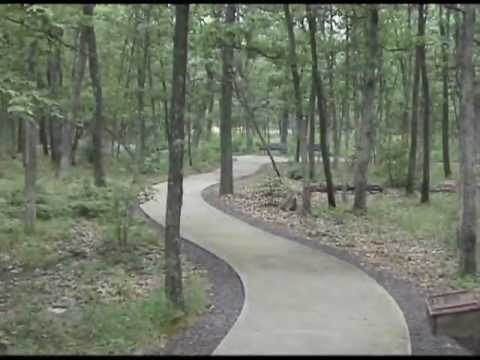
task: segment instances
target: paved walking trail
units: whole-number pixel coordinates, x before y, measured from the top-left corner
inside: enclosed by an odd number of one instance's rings
[[[411,354],[411,349],[408,328],[402,312],[391,296],[373,279],[352,265],[319,251],[271,234],[247,224],[208,205],[201,197],[202,190],[219,181],[219,170],[210,173],[191,176],[184,179],[184,198],[182,210],[181,231],[182,236],[209,250],[229,263],[240,276],[245,288],[245,304],[235,324],[213,353],[215,354]],[[143,209],[159,223],[164,224],[167,190],[167,182],[156,185],[157,194],[155,199],[143,205]],[[235,177],[249,175],[269,161],[266,156],[238,156],[233,164]]]

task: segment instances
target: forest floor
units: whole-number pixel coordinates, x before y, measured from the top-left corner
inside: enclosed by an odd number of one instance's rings
[[[236,183],[236,194],[216,200],[207,191],[204,196],[210,203],[254,225],[277,234],[320,248],[353,263],[362,268],[379,281],[395,298],[404,312],[412,335],[413,354],[448,354],[463,353],[460,348],[445,337],[432,338],[425,312],[424,302],[426,294],[465,287],[479,293],[480,281],[476,278],[458,276],[458,260],[455,248],[455,229],[457,209],[457,195],[453,193],[433,193],[430,205],[420,205],[418,197],[410,198],[405,197],[402,190],[384,187],[384,192],[368,196],[368,215],[358,217],[351,212],[353,195],[347,192],[346,203],[341,200],[340,192],[337,192],[337,209],[328,209],[326,194],[313,192],[312,199],[313,218],[304,219],[295,212],[282,210],[278,207],[285,195],[285,189],[275,181],[272,166],[265,166],[253,176]],[[300,189],[302,181],[286,179],[289,188]],[[282,173],[286,175],[293,169],[291,164],[279,164]],[[379,184],[381,179],[372,175],[370,182]],[[434,185],[441,182],[440,176],[433,176]],[[341,174],[336,173],[337,183]]]
[[[126,199],[118,196],[132,191],[126,186],[132,180],[127,167],[107,165],[107,187],[99,189],[92,185],[92,169],[88,166],[77,166],[65,180],[55,179],[50,161],[42,156],[40,160],[39,169],[36,230],[33,236],[24,235],[22,222],[23,200],[23,170],[20,160],[1,161],[0,186],[0,354],[144,354],[161,353],[168,341],[183,328],[188,328],[211,308],[211,290],[206,271],[183,256],[185,286],[186,312],[177,311],[165,299],[163,289],[164,243],[158,228],[152,227],[144,217],[138,214],[132,216],[126,244],[120,244],[116,235],[120,224],[117,205]],[[146,176],[143,182],[154,183],[165,180],[165,172]],[[207,171],[215,167],[202,166]],[[193,168],[186,172],[197,173]]]
[[[285,195],[281,188],[277,189],[271,184],[274,174],[271,167],[265,166],[261,171],[244,182],[234,195],[224,197],[225,203],[238,209],[250,216],[283,227],[293,229],[310,241],[317,242],[346,250],[370,263],[374,264],[380,268],[393,271],[405,279],[413,279],[420,286],[432,292],[438,292],[461,288],[467,288],[480,293],[480,281],[476,278],[458,276],[458,259],[455,247],[456,235],[457,193],[431,193],[431,203],[427,205],[420,204],[418,197],[406,197],[403,189],[384,188],[383,193],[368,194],[368,213],[364,216],[357,216],[352,213],[353,193],[347,191],[345,203],[341,198],[341,192],[337,192],[337,209],[328,209],[326,193],[312,192],[312,207],[313,217],[305,219],[293,211],[283,211],[279,206]],[[289,188],[301,191],[301,180],[285,179]],[[280,170],[286,175],[291,165],[284,163],[279,165]]]

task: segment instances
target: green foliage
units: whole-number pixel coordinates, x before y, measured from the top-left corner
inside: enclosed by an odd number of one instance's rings
[[[29,305],[28,299],[24,298],[25,312],[8,311],[0,320],[0,328],[6,335],[10,335],[13,328],[16,332],[15,354],[124,354],[137,350],[141,350],[143,346],[149,345],[168,333],[181,321],[185,319],[183,313],[176,309],[166,300],[163,289],[157,289],[145,298],[125,303],[101,304],[88,304],[82,317],[73,312],[55,316],[49,313],[44,309],[37,309],[33,304]],[[187,315],[193,316],[199,310],[204,308],[206,299],[202,283],[195,279],[186,284],[186,292]]]
[[[404,187],[406,183],[406,179],[408,166],[408,152],[404,150],[408,147],[403,140],[399,139],[391,141],[387,146],[381,146],[379,153],[379,166],[376,167],[375,172],[375,176],[386,178],[386,185],[394,187]]]
[[[145,158],[143,168],[143,172],[146,174],[162,174],[167,173],[168,169],[168,150],[166,151],[156,151],[151,153]]]
[[[414,199],[405,197],[396,197],[376,195],[374,200],[369,207],[368,217],[373,221],[383,221],[397,226],[415,236],[427,239],[431,239],[435,242],[446,244],[455,249],[456,245],[456,229],[457,207],[457,199],[455,194],[448,194],[438,193],[433,196],[429,205],[419,204],[418,199]]]
[[[282,196],[287,193],[289,189],[287,185],[283,182],[281,178],[277,177],[265,177],[260,180],[258,184],[256,184],[255,191],[263,196],[270,196],[275,197]]]

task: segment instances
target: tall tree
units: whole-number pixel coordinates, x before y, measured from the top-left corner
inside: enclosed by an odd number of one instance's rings
[[[460,223],[459,242],[461,246],[460,271],[466,274],[475,274],[477,269],[476,260],[477,222],[477,214],[476,201],[477,183],[475,171],[475,154],[477,150],[475,142],[475,126],[474,91],[473,83],[474,75],[473,51],[474,47],[475,15],[475,4],[464,5],[464,19],[462,28],[461,54],[460,56],[462,93],[459,140],[460,140],[460,154],[461,188],[462,189],[461,198],[462,202]]]
[[[63,177],[68,174],[72,160],[72,155],[73,127],[78,119],[80,108],[80,97],[83,79],[85,71],[87,56],[87,34],[85,26],[81,25],[79,45],[78,58],[74,63],[73,86],[71,109],[71,113],[70,118],[66,118],[64,122],[61,148],[60,171],[59,176]]]
[[[173,44],[173,67],[170,114],[169,159],[169,169],[165,237],[166,274],[165,281],[166,297],[179,308],[184,308],[184,301],[182,279],[182,271],[180,255],[180,246],[181,242],[180,231],[180,225],[183,191],[183,182],[184,134],[185,93],[188,50],[188,36],[189,4],[177,4],[175,8],[175,26]]]
[[[25,197],[25,210],[24,225],[26,234],[31,234],[34,232],[36,216],[36,188],[35,190],[37,173],[37,142],[38,134],[37,125],[32,118],[22,119],[24,123],[25,135],[24,151],[25,179],[24,191]],[[31,79],[35,79],[35,75],[37,58],[37,49],[38,45],[37,41],[33,41],[30,46],[28,60],[28,74]]]
[[[368,52],[366,53],[364,86],[363,93],[362,116],[360,127],[360,132],[357,138],[357,156],[355,164],[354,183],[354,199],[353,210],[357,212],[364,212],[367,208],[366,198],[367,174],[373,144],[374,120],[375,115],[374,108],[376,77],[379,47],[379,40],[378,36],[379,30],[379,26],[378,5],[372,4],[368,6],[368,19],[367,40]]]
[[[95,119],[93,127],[93,152],[94,174],[94,182],[96,186],[101,187],[106,185],[103,158],[103,136],[104,130],[103,107],[102,88],[101,81],[100,66],[98,58],[96,39],[93,18],[95,4],[83,4],[83,13],[92,20],[89,23],[86,27],[88,50],[88,58],[89,68],[93,91],[95,99]]]
[[[47,62],[47,81],[50,92],[50,96],[57,101],[61,98],[61,89],[63,85],[62,58],[62,50],[60,45],[49,39],[48,41],[50,50]],[[57,174],[59,169],[60,162],[62,131],[62,123],[61,119],[54,115],[49,116],[49,127],[48,127],[50,139],[51,158],[55,167]],[[60,38],[63,34],[63,29],[54,26],[50,31],[56,36]]]
[[[233,47],[234,35],[230,27],[235,21],[235,14],[236,8],[235,4],[227,4],[225,16],[225,20],[227,35],[227,43],[223,45],[222,54],[222,89],[220,103],[220,110],[221,114],[220,125],[221,162],[220,181],[220,195],[233,194],[233,172],[232,149],[232,122],[231,118],[232,112],[232,106],[233,84],[232,86]]]
[[[138,164],[140,169],[142,168],[146,152],[146,136],[145,105],[145,91],[146,75],[148,62],[150,43],[150,36],[148,28],[151,14],[151,8],[149,4],[147,9],[139,8],[136,16],[140,16],[140,9],[143,17],[143,21],[139,21],[138,23],[143,25],[143,32],[138,32],[139,39],[137,43],[141,51],[137,51],[138,57],[137,62],[137,102],[138,124],[139,131],[137,155]]]
[[[426,48],[424,39],[421,44],[421,61],[420,59],[421,67],[422,86],[423,108],[423,156],[421,198],[421,203],[425,203],[429,201],[430,185],[430,161],[431,139],[431,128],[430,121],[431,105],[429,85],[427,73]],[[426,22],[426,5],[422,4],[419,4],[419,18],[422,23],[422,36],[424,37],[425,26]]]
[[[330,165],[330,159],[327,141],[328,138],[327,133],[327,119],[326,102],[324,96],[323,86],[321,78],[319,74],[318,68],[317,49],[315,36],[316,32],[316,15],[314,9],[313,10],[309,4],[306,8],[307,12],[307,16],[309,27],[309,38],[312,61],[313,80],[316,91],[317,104],[319,115],[320,139],[320,143],[322,159],[327,188],[327,193],[328,203],[330,207],[336,207],[335,199],[334,188]]]
[[[448,83],[449,79],[448,72],[448,53],[449,31],[449,13],[447,9],[446,21],[443,16],[443,5],[439,4],[439,27],[442,44],[441,48],[442,68],[442,92],[443,96],[442,107],[442,139],[443,161],[444,174],[447,179],[451,176],[451,171],[449,153],[449,106]]]
[[[295,160],[297,162],[299,162],[300,154],[300,141],[301,133],[300,128],[303,117],[302,104],[302,99],[300,87],[300,79],[298,71],[295,36],[289,6],[288,4],[284,4],[284,8],[285,20],[287,29],[288,37],[288,62],[291,70],[293,86],[294,90],[295,112],[296,120],[295,120],[297,136]]]
[[[419,41],[417,41],[416,45],[414,69],[412,97],[411,122],[410,129],[410,139],[409,158],[406,188],[407,194],[413,194],[415,185],[416,161],[418,137],[418,102],[419,90],[420,74],[422,50]],[[420,16],[420,11],[419,9],[418,22],[418,27],[417,38],[422,39],[423,35],[425,31],[423,21]]]

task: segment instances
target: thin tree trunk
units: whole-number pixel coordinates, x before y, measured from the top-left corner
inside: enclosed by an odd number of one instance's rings
[[[144,52],[138,52],[139,56],[137,63],[137,95],[139,138],[139,148],[137,149],[138,159],[137,158],[139,169],[142,169],[146,153],[146,132],[145,109],[145,91],[146,75],[149,53],[149,32],[146,27],[143,31],[143,41],[140,42],[139,46]],[[145,25],[149,26],[150,17],[150,13],[148,10],[145,14]]]
[[[355,191],[354,196],[353,210],[357,212],[362,212],[366,211],[367,207],[366,197],[367,175],[373,139],[373,127],[375,115],[374,108],[374,104],[376,81],[377,59],[379,55],[379,45],[378,32],[379,22],[377,5],[371,4],[368,10],[368,31],[367,35],[368,43],[368,51],[366,65],[362,112],[362,120],[360,126],[360,132],[357,145],[357,157],[355,165],[354,182]]]
[[[323,165],[327,188],[327,195],[329,207],[336,207],[335,198],[335,193],[330,166],[330,157],[328,152],[327,135],[327,118],[326,103],[324,98],[322,81],[318,71],[318,64],[316,44],[315,34],[316,32],[316,23],[315,16],[309,4],[307,7],[307,17],[309,25],[309,32],[310,36],[309,40],[310,44],[313,70],[313,80],[315,84],[317,101],[317,105],[319,113],[320,141],[321,152]]]
[[[423,110],[423,171],[421,193],[421,203],[429,202],[430,174],[430,161],[431,139],[431,128],[430,121],[431,105],[429,85],[427,74],[426,55],[425,44],[421,43],[421,68],[423,100],[424,109]],[[422,18],[423,30],[422,36],[424,36],[424,32],[426,20],[426,15],[423,4],[419,4],[419,17]]]
[[[300,128],[303,117],[302,104],[300,88],[300,80],[298,72],[297,64],[296,49],[295,38],[292,21],[288,4],[284,4],[284,8],[285,18],[288,35],[288,60],[291,71],[294,90],[295,103],[296,127],[296,134],[297,138],[295,160],[298,164],[300,156],[300,143],[301,133]]]
[[[232,44],[234,39],[229,33],[227,43],[222,50],[222,58],[223,62],[222,71],[222,91],[220,103],[221,117],[220,128],[221,161],[220,184],[220,195],[233,194],[233,173],[232,150],[232,123],[231,119],[232,105],[232,76],[233,54],[233,49]],[[227,4],[226,11],[225,22],[227,26],[231,26],[235,20],[236,5],[232,4]]]
[[[443,6],[439,4],[439,25],[442,44],[441,50],[442,52],[442,90],[443,94],[442,111],[442,139],[443,161],[444,174],[447,179],[451,176],[451,171],[449,153],[449,118],[448,75],[448,51],[449,29],[449,18],[448,9],[447,11],[446,32],[445,30],[443,14]]]
[[[36,214],[36,189],[37,157],[37,149],[38,133],[36,124],[33,119],[29,119],[21,122],[24,123],[25,136],[24,151],[25,177],[24,193],[25,195],[25,211],[24,226],[26,234],[32,234],[35,228]],[[34,39],[30,46],[28,58],[28,75],[33,81],[36,76],[37,49],[38,43]]]
[[[281,143],[286,145],[287,144],[288,134],[288,129],[289,115],[288,108],[285,104],[283,110],[282,108],[281,119],[281,133],[280,135],[281,139]]]
[[[160,66],[162,70],[162,75],[161,79],[162,89],[164,93],[163,107],[164,109],[164,117],[165,125],[164,127],[166,131],[165,132],[167,142],[170,136],[169,131],[170,131],[169,120],[169,110],[167,98],[167,89],[165,80],[165,76],[164,65],[162,60],[160,57]]]
[[[409,158],[406,188],[406,193],[410,195],[414,193],[415,187],[416,159],[417,154],[418,132],[418,108],[419,86],[421,62],[421,47],[418,43],[416,46],[415,57],[413,82],[412,99],[410,134],[410,141]],[[418,30],[417,37],[421,37],[424,32],[424,28],[419,14],[418,25]]]
[[[96,38],[93,23],[94,4],[84,4],[83,9],[84,14],[91,18],[91,25],[87,25],[87,36],[90,77],[91,77],[93,91],[95,99],[95,120],[93,128],[93,151],[94,173],[94,179],[95,185],[99,187],[106,186],[105,175],[103,160],[103,145],[102,147],[104,129],[103,108],[102,89],[101,82],[100,65],[98,61]]]
[[[32,234],[35,228],[36,214],[36,191],[35,189],[37,169],[37,158],[36,151],[38,135],[37,127],[33,120],[27,120],[25,123],[25,178],[25,220],[24,218],[25,232],[28,234]]]
[[[236,94],[239,101],[244,108],[247,114],[247,118],[250,123],[256,131],[257,135],[260,139],[262,146],[265,148],[275,172],[278,177],[281,178],[281,175],[279,171],[275,161],[268,146],[264,138],[258,125],[255,120],[254,114],[254,110],[251,108],[246,99],[246,96],[242,96],[234,76],[233,78],[233,83]]]
[[[48,59],[48,73],[47,79],[50,90],[50,94],[53,99],[58,100],[60,96],[62,84],[62,69],[61,62],[62,62],[60,45],[56,44],[53,49]],[[49,119],[50,146],[51,156],[57,177],[60,164],[62,129],[62,124],[60,119],[50,116]],[[64,33],[60,30],[60,36]]]
[[[66,118],[64,122],[61,149],[62,147],[61,154],[59,174],[61,178],[66,176],[69,172],[72,161],[72,145],[73,127],[76,123],[80,110],[80,97],[83,79],[85,71],[87,55],[87,45],[86,38],[87,36],[86,29],[82,26],[79,43],[79,50],[78,59],[75,63],[74,70],[73,89],[71,111],[71,115],[70,119]]]
[[[460,123],[460,158],[462,193],[462,210],[460,222],[460,237],[459,241],[461,246],[460,269],[461,273],[466,274],[476,274],[477,267],[476,260],[477,218],[476,200],[477,184],[475,170],[475,155],[476,151],[475,136],[475,126],[474,91],[473,82],[474,74],[473,51],[474,47],[475,9],[476,5],[471,4],[463,6],[465,11],[462,35],[461,58],[462,97]]]
[[[309,173],[310,179],[314,179],[315,175],[315,158],[314,149],[313,145],[315,144],[315,103],[316,97],[315,88],[315,84],[312,77],[310,93],[309,106],[309,115],[308,119],[309,125],[309,148],[308,152],[309,166]],[[312,68],[312,73],[314,70]]]
[[[333,153],[334,157],[332,165],[333,169],[337,169],[338,165],[338,160],[340,148],[339,137],[339,129],[336,109],[335,92],[335,86],[334,69],[336,65],[336,53],[334,48],[332,48],[329,53],[327,57],[328,71],[328,77],[330,97],[330,122],[332,131],[333,143]],[[332,45],[333,44],[332,40],[334,36],[333,19],[333,5],[329,4],[329,39]]]
[[[173,44],[173,70],[171,96],[171,100],[169,148],[169,170],[165,238],[165,254],[166,262],[165,289],[167,298],[178,307],[184,309],[185,305],[183,291],[181,257],[180,259],[181,245],[180,228],[183,191],[183,171],[184,133],[185,83],[188,53],[188,32],[189,4],[184,4],[175,5],[175,28]]]

